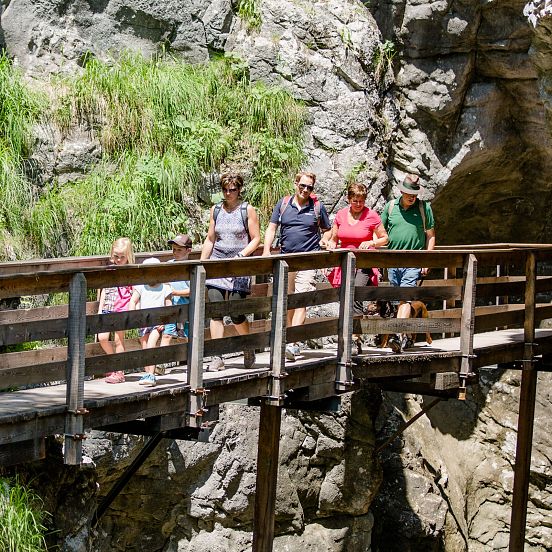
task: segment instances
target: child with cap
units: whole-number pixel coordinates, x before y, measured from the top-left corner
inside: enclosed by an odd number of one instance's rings
[[[129,310],[148,309],[157,307],[170,306],[171,287],[167,284],[161,283],[153,283],[135,286],[129,305]],[[141,344],[143,349],[148,349],[156,347],[159,339],[164,329],[163,325],[144,327],[139,330]],[[156,386],[155,369],[155,365],[145,367],[146,374],[142,376],[138,383],[147,386]],[[159,264],[159,259],[151,257],[144,260],[142,265]]]
[[[169,263],[177,261],[183,261],[187,260],[192,248],[192,239],[186,234],[178,234],[175,238],[168,240],[168,244],[172,247],[172,253],[174,258],[168,261]],[[164,328],[161,342],[161,346],[169,346],[173,338],[184,337],[188,338],[188,322],[183,322],[167,323]],[[170,282],[172,305],[179,305],[189,303],[190,286],[188,281],[182,281]],[[156,374],[162,374],[166,371],[164,366],[157,366],[155,370]]]

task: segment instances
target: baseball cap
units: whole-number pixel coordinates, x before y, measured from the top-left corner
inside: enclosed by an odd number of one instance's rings
[[[192,247],[192,239],[186,234],[180,234],[178,235],[172,239],[168,240],[168,244],[170,245],[174,244],[178,245],[182,247]]]

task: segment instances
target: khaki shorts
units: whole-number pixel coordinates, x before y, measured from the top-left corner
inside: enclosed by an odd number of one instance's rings
[[[295,272],[290,272],[288,275],[288,293],[300,293],[305,292],[312,291],[316,290],[315,283],[316,268],[311,270],[307,270]]]

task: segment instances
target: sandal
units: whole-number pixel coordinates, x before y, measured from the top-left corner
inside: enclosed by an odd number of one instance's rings
[[[120,371],[117,371],[110,374],[110,375],[105,378],[105,382],[108,383],[113,384],[124,383],[125,381],[125,377],[124,372]]]

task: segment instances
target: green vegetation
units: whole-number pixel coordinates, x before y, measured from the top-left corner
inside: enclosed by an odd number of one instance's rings
[[[32,94],[23,83],[21,77],[13,68],[5,55],[0,55],[0,248],[11,250],[13,255],[22,255],[24,247],[21,239],[25,232],[24,222],[28,215],[28,211],[33,199],[33,188],[25,176],[23,169],[30,147],[32,125],[38,121],[41,109],[38,95]]]
[[[7,552],[38,552],[47,550],[45,539],[46,528],[44,523],[48,515],[43,509],[43,505],[39,496],[31,490],[23,485],[16,479],[0,479],[0,550]]]
[[[397,53],[395,43],[387,39],[385,42],[378,44],[378,46],[374,52],[372,60],[372,64],[376,81],[380,83],[388,70],[392,68],[393,60]]]
[[[260,4],[261,0],[238,0],[237,7],[237,12],[240,18],[245,21],[247,25],[250,30],[259,28],[262,22],[261,19]]]
[[[35,195],[22,170],[28,150],[29,129],[40,117],[39,103],[30,101],[30,95],[6,60],[0,66],[2,78],[16,80],[22,93],[14,100],[20,139],[5,147],[10,156],[9,175],[2,180],[2,199],[10,196],[8,211],[3,200],[0,213],[0,242],[25,243],[29,254],[44,256],[104,254],[109,251],[113,239],[123,235],[131,237],[137,251],[164,248],[167,235],[185,231],[200,237],[201,214],[196,206],[204,178],[214,172],[237,170],[247,175],[246,199],[260,209],[261,220],[266,221],[276,200],[291,189],[291,176],[303,163],[302,140],[305,109],[284,90],[249,81],[246,68],[235,60],[224,58],[202,65],[190,65],[165,56],[149,61],[137,55],[128,53],[109,63],[89,57],[81,75],[57,84],[54,93],[54,107],[42,117],[59,127],[64,135],[77,126],[90,129],[102,146],[102,159],[85,178],[62,186],[55,183]],[[0,149],[4,145],[0,132]]]

